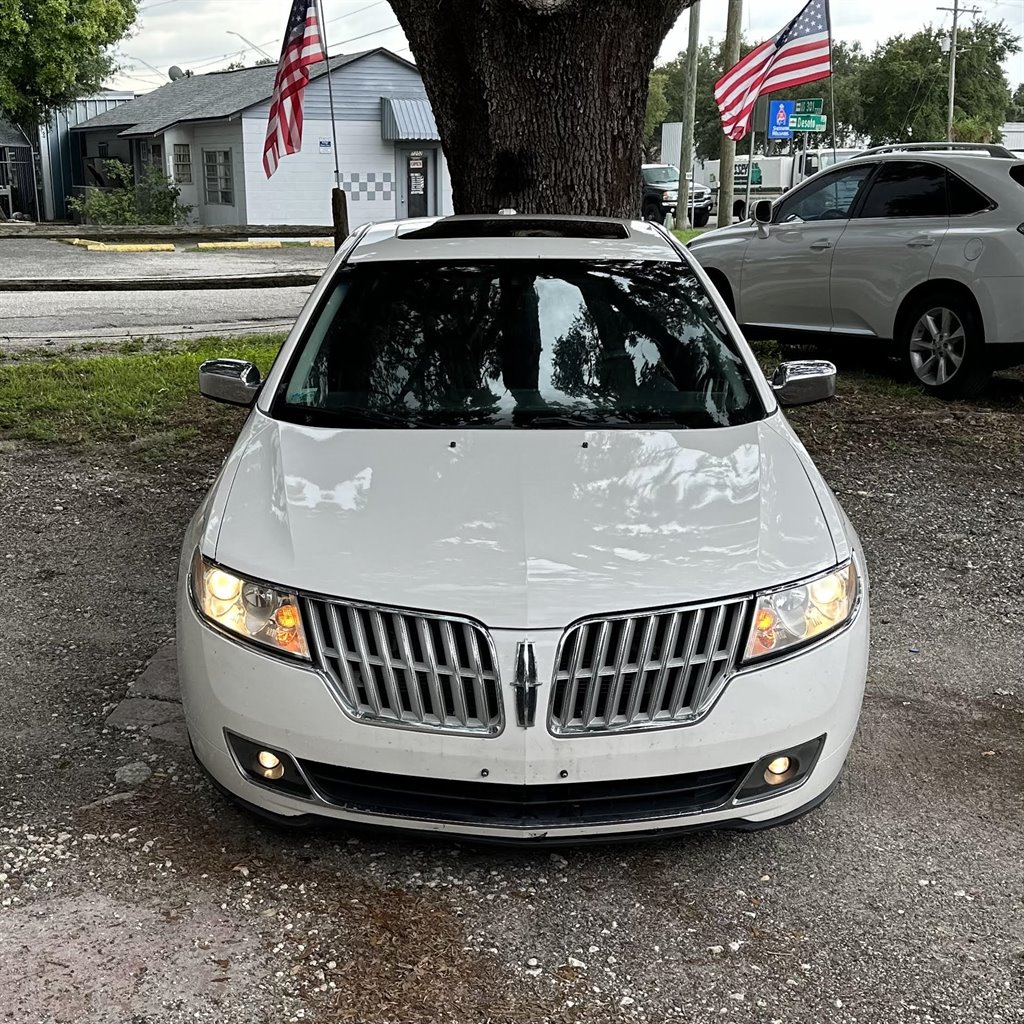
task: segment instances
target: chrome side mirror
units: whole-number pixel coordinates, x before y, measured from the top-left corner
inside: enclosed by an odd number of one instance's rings
[[[252,405],[261,386],[261,377],[259,369],[251,362],[237,359],[220,358],[204,361],[199,368],[199,389],[202,396],[221,402],[248,407]]]
[[[834,397],[836,384],[836,367],[832,362],[821,360],[799,360],[781,363],[775,372],[772,382],[772,387],[779,404],[787,406],[810,404]]]

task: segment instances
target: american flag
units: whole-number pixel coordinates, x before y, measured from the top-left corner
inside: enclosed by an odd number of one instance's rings
[[[304,90],[309,79],[308,67],[325,59],[318,23],[316,0],[293,0],[275,81],[264,148],[263,165],[268,178],[276,171],[282,155],[292,154],[301,150],[303,119],[302,103]]]
[[[721,114],[724,132],[729,138],[738,141],[745,137],[749,129],[754,107],[759,96],[808,83],[831,76],[831,44],[828,0],[811,0],[800,13],[775,36],[757,47],[728,71],[715,84],[714,95]]]

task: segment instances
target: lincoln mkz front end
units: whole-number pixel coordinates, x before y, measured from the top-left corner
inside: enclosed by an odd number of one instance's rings
[[[221,790],[263,814],[302,823],[316,817],[505,841],[574,841],[702,828],[760,828],[793,819],[821,803],[838,781],[859,718],[868,653],[867,575],[857,535],[778,408],[831,395],[835,370],[827,363],[784,363],[771,386],[700,270],[661,228],[623,222],[511,216],[407,222],[374,227],[353,238],[333,262],[265,380],[252,365],[224,359],[203,365],[200,388],[209,396],[254,407],[240,437],[188,530],[182,553],[178,607],[179,668],[189,732],[197,758]]]

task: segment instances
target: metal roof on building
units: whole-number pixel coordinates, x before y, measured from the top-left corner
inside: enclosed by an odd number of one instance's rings
[[[180,78],[113,110],[108,111],[75,126],[75,130],[89,130],[101,128],[121,128],[120,135],[126,137],[157,135],[181,122],[216,120],[231,117],[250,107],[265,101],[272,95],[277,68],[275,64],[250,68],[217,72]],[[330,58],[331,71],[335,71],[372,53],[382,53],[404,64],[408,63],[383,47]],[[326,72],[326,64],[313,67],[310,76],[311,80],[319,77]]]
[[[432,111],[428,100],[422,97],[402,98],[382,97],[381,133],[384,141],[439,141],[440,137]]]
[[[10,122],[0,116],[0,146],[9,147],[30,147],[30,142],[22,131]]]

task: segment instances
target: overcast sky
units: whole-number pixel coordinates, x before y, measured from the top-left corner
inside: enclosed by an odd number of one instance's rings
[[[199,72],[215,70],[240,57],[251,65],[262,55],[246,43],[230,31],[239,32],[277,59],[290,0],[142,0],[134,35],[118,47],[125,70],[108,84],[118,88],[145,92],[167,81],[166,70],[173,64]],[[936,5],[950,6],[950,0],[831,0],[833,38],[860,41],[867,48],[896,33],[910,34],[928,24],[949,26],[951,14],[936,9]],[[383,45],[410,59],[407,43],[387,0],[322,0],[330,52],[351,52]],[[778,31],[802,6],[801,0],[786,3],[746,2],[743,23],[745,34],[753,41],[760,41]],[[1024,0],[974,0],[966,6],[981,7],[985,18],[1003,20],[1017,33],[1024,37]],[[701,39],[724,36],[727,0],[702,0]],[[661,52],[662,59],[670,59],[686,46],[688,17],[685,13],[666,39]],[[1024,55],[1019,54],[1006,65],[1012,87],[1024,80]]]

